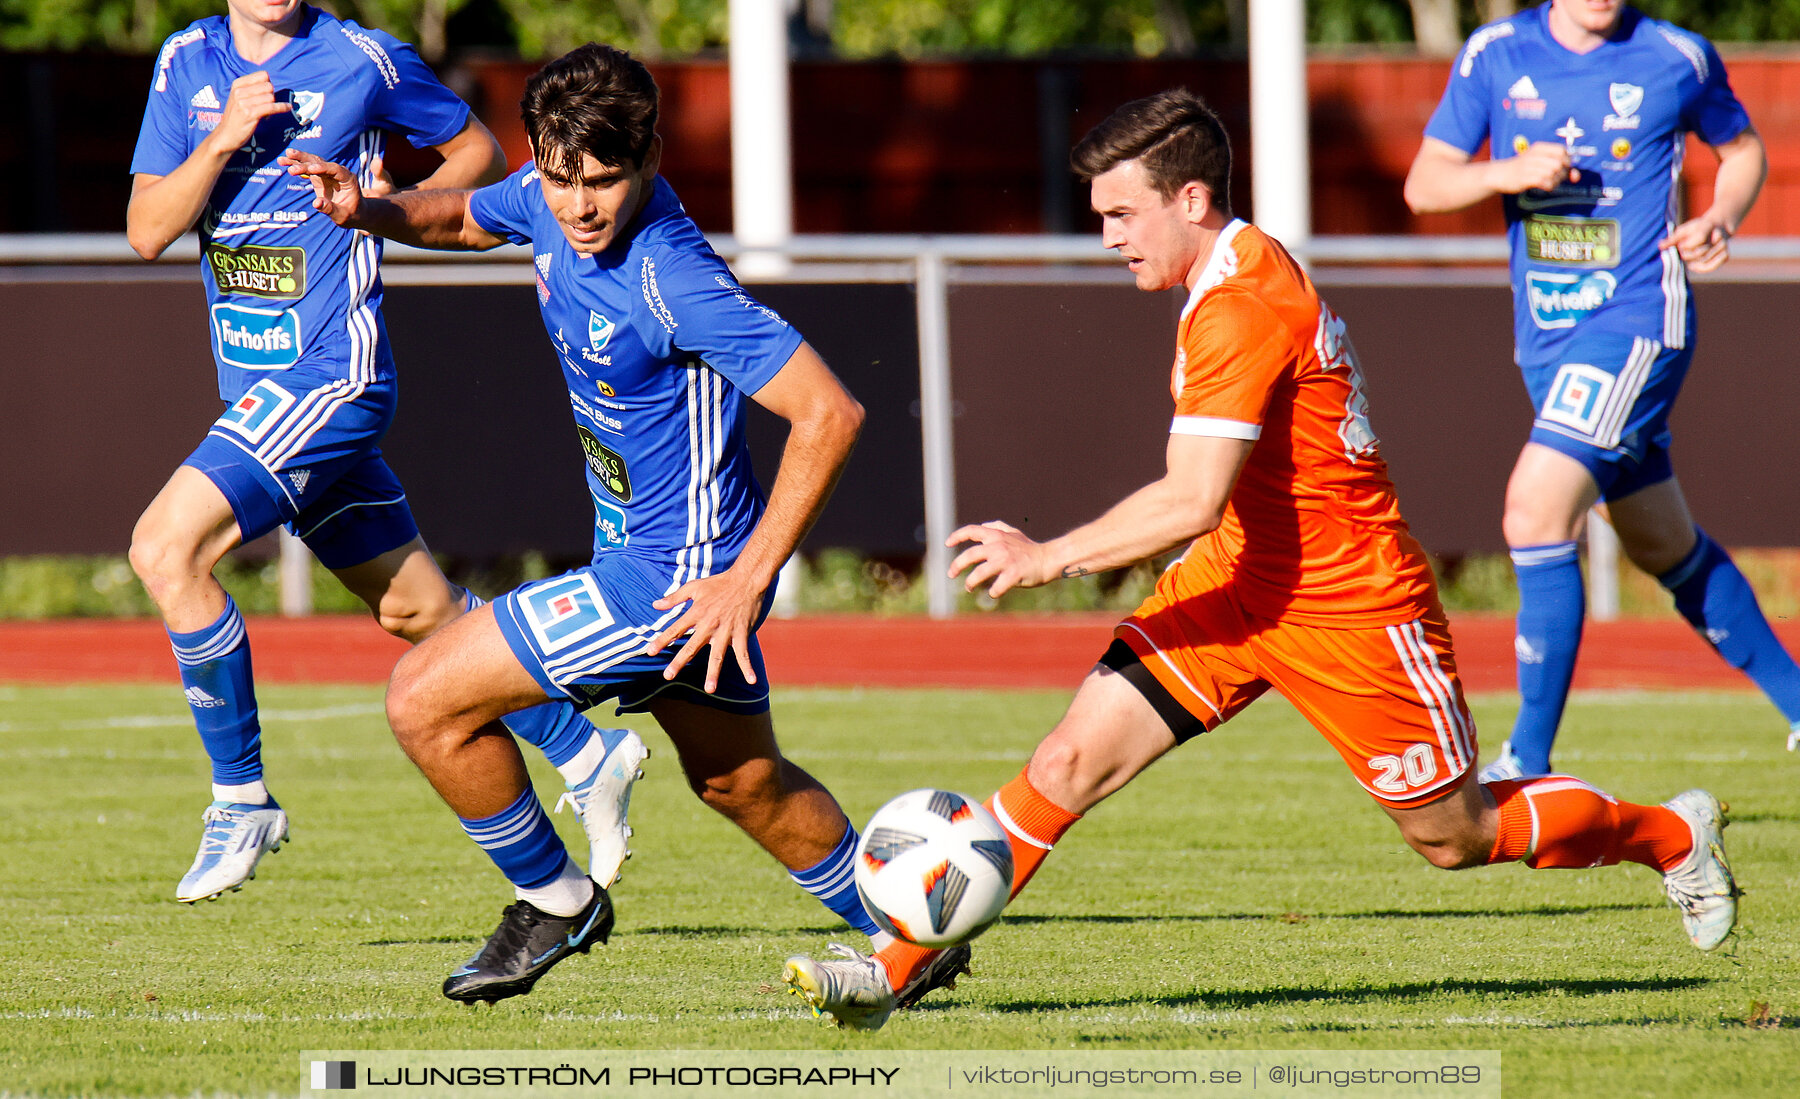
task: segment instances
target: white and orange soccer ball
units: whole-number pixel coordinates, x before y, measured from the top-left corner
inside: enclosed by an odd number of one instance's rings
[[[895,797],[875,813],[864,832],[855,863],[855,881],[864,906],[878,925],[891,934],[926,947],[946,947],[965,942],[984,932],[998,917],[1008,901],[1013,878],[1013,857],[1003,826],[982,805],[958,793],[924,788]]]

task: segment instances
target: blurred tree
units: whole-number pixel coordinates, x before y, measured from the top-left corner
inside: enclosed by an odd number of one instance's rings
[[[470,0],[355,0],[354,4],[332,4],[340,15],[351,17],[367,26],[377,27],[415,44],[425,61],[435,64],[442,61],[448,49],[446,29],[449,18],[467,4]]]
[[[850,58],[960,54],[1027,56],[1059,52],[1185,54],[1207,49],[1244,48],[1247,0],[795,0],[797,37],[809,57],[831,53]],[[606,40],[653,59],[720,50],[726,46],[729,0],[480,0],[483,27],[500,22],[521,56],[548,57],[591,39]],[[0,0],[0,49],[65,51],[96,48],[143,53],[195,18],[222,13],[224,0]],[[1475,26],[1514,13],[1525,0],[1307,0],[1308,38],[1316,44],[1416,44],[1431,52],[1451,52]],[[1800,0],[1639,0],[1641,9],[1722,42],[1800,40]],[[438,61],[458,45],[451,18],[476,0],[326,0],[320,5],[415,43],[429,60]]]

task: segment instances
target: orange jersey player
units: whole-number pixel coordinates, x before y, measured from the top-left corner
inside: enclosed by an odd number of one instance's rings
[[[1116,628],[1114,642],[1083,682],[1064,718],[1039,745],[1026,768],[987,802],[1008,833],[1015,859],[1015,895],[1080,816],[1179,744],[1218,727],[1271,687],[1287,697],[1328,740],[1411,845],[1437,867],[1452,869],[1520,860],[1533,867],[1586,867],[1631,861],[1657,869],[1696,947],[1719,946],[1735,925],[1737,891],[1721,846],[1722,809],[1712,794],[1692,789],[1662,806],[1628,804],[1563,774],[1481,784],[1475,775],[1476,737],[1455,667],[1450,635],[1425,555],[1406,528],[1368,420],[1357,364],[1343,327],[1281,245],[1229,212],[1229,144],[1216,116],[1191,92],[1172,91],[1127,104],[1084,137],[1071,158],[1104,221],[1104,243],[1125,258],[1141,290],[1188,289],[1173,377],[1175,404],[1164,474],[1092,522],[1042,544],[1000,521],[960,528],[949,543],[964,547],[951,570],[990,595],[1129,564],[1191,542],[1148,599]],[[840,946],[835,959],[789,958],[784,978],[821,1015],[858,1030],[885,1024],[900,989],[926,971],[964,963],[967,957],[896,942],[867,957]]]

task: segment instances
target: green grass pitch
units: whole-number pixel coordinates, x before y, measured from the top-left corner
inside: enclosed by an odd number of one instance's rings
[[[1800,1071],[1800,759],[1783,752],[1777,717],[1749,694],[1636,694],[1577,698],[1558,763],[1623,798],[1659,801],[1691,785],[1707,785],[1734,806],[1727,843],[1747,895],[1738,937],[1713,956],[1690,948],[1652,873],[1640,867],[1535,872],[1512,866],[1444,874],[1409,852],[1324,743],[1277,699],[1173,754],[1075,828],[1002,923],[976,944],[975,976],[870,1036],[823,1030],[777,982],[784,955],[819,950],[838,933],[772,862],[689,795],[662,734],[639,723],[656,752],[633,800],[636,856],[614,893],[620,918],[611,945],[563,964],[528,997],[474,1010],[441,999],[438,984],[490,931],[510,891],[390,740],[374,687],[271,688],[261,692],[271,786],[292,816],[294,838],[243,892],[190,908],[169,899],[195,847],[206,796],[203,759],[177,690],[139,687],[0,687],[0,1092],[16,1095],[296,1094],[303,1049],[895,1048],[1489,1048],[1503,1050],[1508,1095],[1793,1095]],[[1065,692],[786,690],[777,696],[777,725],[788,753],[830,785],[859,823],[892,793],[929,784],[983,796],[1014,773],[1066,702]],[[1491,747],[1511,716],[1499,695],[1475,706]],[[561,789],[553,770],[532,758],[547,804]]]

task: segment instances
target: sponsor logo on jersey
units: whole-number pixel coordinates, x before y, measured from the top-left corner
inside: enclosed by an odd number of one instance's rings
[[[1613,159],[1617,161],[1623,161],[1629,156],[1632,149],[1632,143],[1624,137],[1614,138],[1609,150]]]
[[[1563,218],[1533,213],[1524,220],[1524,234],[1528,262],[1567,267],[1608,268],[1617,266],[1620,260],[1622,235],[1619,221],[1612,219]]]
[[[617,397],[615,389],[608,383],[600,379],[596,384],[599,391],[604,397]]]
[[[628,540],[627,515],[623,510],[611,504],[590,490],[595,506],[595,520],[596,530],[608,545],[616,547],[626,546]]]
[[[599,353],[606,347],[616,330],[616,324],[603,315],[590,310],[588,326],[589,346],[580,349],[580,355],[584,360],[597,365],[606,366],[611,364],[610,356]]]
[[[1492,42],[1513,35],[1516,27],[1510,22],[1502,22],[1479,28],[1468,40],[1458,70],[1460,76],[1466,78],[1470,76],[1476,59]]]
[[[208,709],[226,706],[226,701],[211,694],[199,686],[187,687],[184,693],[191,707],[198,709]]]
[[[341,25],[337,28],[360,50],[374,63],[386,88],[392,90],[400,83],[400,77],[390,57],[383,47],[367,34],[352,30],[348,27]]]
[[[551,296],[551,292],[547,282],[553,253],[538,254],[535,258],[536,283],[540,304],[547,304]],[[560,328],[558,334],[558,339],[566,354],[567,348],[566,341],[562,340]]]
[[[293,395],[272,381],[266,379],[258,382],[228,408],[217,422],[217,426],[228,429],[254,444],[260,443],[273,427],[297,401]]]
[[[621,435],[625,434],[623,422],[600,411],[578,393],[571,389],[569,394],[572,406],[577,414],[586,418],[602,429]]]
[[[590,311],[589,318],[588,332],[590,347],[596,353],[605,349],[616,329],[616,325],[606,317],[594,311]]]
[[[246,369],[284,370],[298,361],[303,348],[298,316],[291,310],[275,310],[219,304],[211,308],[215,345],[219,357],[225,364]]]
[[[1623,187],[1592,182],[1574,183],[1565,182],[1551,191],[1528,190],[1513,197],[1521,211],[1528,212],[1562,206],[1610,206],[1618,204],[1623,199]],[[1584,180],[1592,179],[1593,173],[1584,173]]]
[[[777,324],[784,328],[788,327],[787,322],[779,314],[751,298],[733,280],[721,275],[715,275],[715,282],[732,294],[738,303],[745,308],[758,311]]]
[[[284,142],[319,138],[323,136],[323,127],[318,124],[326,98],[326,93],[302,90],[295,90],[288,94],[294,121],[285,131],[283,137]]]
[[[1562,366],[1552,384],[1549,398],[1540,414],[1542,420],[1567,426],[1582,435],[1592,436],[1608,406],[1608,398],[1615,385],[1614,377],[1598,367],[1587,364],[1570,363]]]
[[[614,620],[592,575],[585,573],[573,573],[546,581],[521,591],[517,599],[529,627],[543,652],[547,655],[569,648],[612,626]]]
[[[1613,112],[1603,119],[1603,130],[1636,129],[1642,124],[1638,114],[1644,99],[1644,87],[1632,84],[1615,82],[1609,85],[1608,93]]]
[[[652,314],[668,333],[674,334],[678,326],[677,322],[661,297],[654,262],[647,257],[642,261],[641,272],[641,286],[643,297]]]
[[[1527,151],[1530,145],[1530,141],[1522,134],[1515,134],[1513,140],[1512,144],[1515,154],[1522,154]]]
[[[1568,273],[1529,271],[1526,276],[1528,303],[1534,323],[1541,329],[1548,330],[1570,328],[1611,299],[1617,288],[1617,279],[1608,271],[1597,271],[1584,276],[1572,272]]]
[[[1588,132],[1581,128],[1574,117],[1570,116],[1564,125],[1553,131],[1557,136],[1562,138],[1572,158],[1595,155],[1596,150],[1594,146],[1577,144],[1578,140]]]
[[[1539,94],[1534,83],[1527,74],[1519,78],[1509,89],[1502,105],[1503,109],[1511,110],[1520,119],[1534,120],[1543,119],[1547,110],[1546,102]]]
[[[212,84],[206,84],[190,98],[190,106],[214,110],[221,110],[222,106]]]
[[[206,267],[221,294],[296,301],[306,293],[306,252],[300,247],[274,247],[250,245],[234,248],[209,241],[204,250]]]
[[[590,469],[603,487],[621,503],[630,503],[633,494],[627,464],[619,454],[603,444],[594,433],[585,427],[578,425],[577,430]]]

